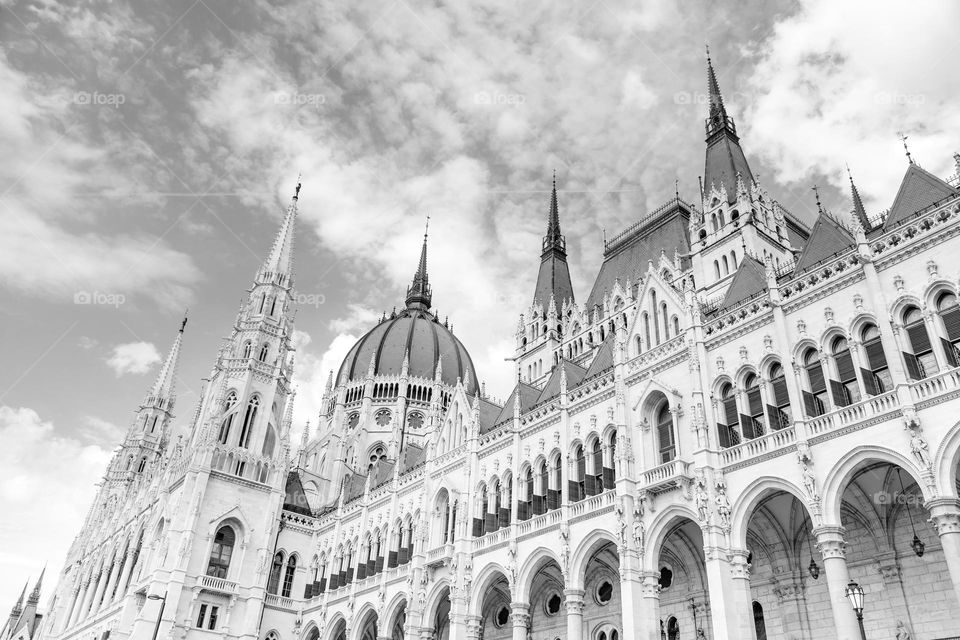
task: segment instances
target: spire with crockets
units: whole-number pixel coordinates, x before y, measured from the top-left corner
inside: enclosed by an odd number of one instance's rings
[[[705,162],[704,189],[709,194],[713,188],[726,192],[729,204],[735,202],[737,197],[738,182],[742,180],[745,187],[751,188],[754,183],[754,178],[739,143],[734,120],[727,114],[708,47],[707,52],[707,64],[709,107],[708,116],[706,120],[706,140],[707,146]]]
[[[405,302],[408,309],[416,309],[424,311],[429,311],[432,303],[432,291],[429,283],[429,279],[427,269],[427,249],[429,217],[428,217],[423,239],[422,248],[417,270],[415,274],[411,285],[407,290]]]
[[[852,199],[854,207],[853,213],[865,233],[871,231],[871,225],[857,187],[854,182],[848,165],[847,170],[850,183]]]
[[[554,172],[548,221],[547,232],[543,239],[540,268],[534,296],[534,304],[548,307],[552,298],[560,310],[563,304],[575,300],[567,260],[565,237],[561,232],[558,208],[558,201],[556,181],[556,173]]]
[[[284,220],[278,232],[269,254],[257,274],[257,283],[271,282],[286,287],[290,287],[292,280],[292,269],[294,236],[299,194],[301,187],[299,175],[295,192],[287,209]]]

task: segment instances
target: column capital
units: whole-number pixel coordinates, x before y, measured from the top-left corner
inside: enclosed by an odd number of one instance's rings
[[[514,627],[521,627],[525,628],[529,627],[530,621],[530,616],[529,612],[530,606],[528,603],[520,602],[511,602],[510,607],[511,609],[510,618]]]
[[[479,640],[481,636],[481,632],[482,618],[479,616],[470,615],[465,616],[466,636],[467,640]]]
[[[584,604],[585,591],[581,589],[568,589],[570,588],[564,590],[565,600],[565,606],[569,614],[582,615]]]
[[[939,536],[941,536],[951,533],[960,533],[960,500],[949,497],[943,497],[928,500],[923,504],[930,514],[930,521],[934,526]]]
[[[728,560],[731,570],[731,574],[734,579],[740,579],[749,580],[750,576],[750,564],[748,560],[750,553],[747,549],[731,549],[728,554]]]
[[[661,588],[659,583],[660,573],[659,571],[641,571],[640,576],[642,585],[641,590],[642,597],[645,598],[659,599]]]
[[[825,525],[814,529],[813,532],[816,538],[816,545],[821,554],[824,559],[833,558],[844,558],[846,545],[845,538],[845,527],[839,526]]]

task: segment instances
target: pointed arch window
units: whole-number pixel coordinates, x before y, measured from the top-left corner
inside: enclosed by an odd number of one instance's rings
[[[237,402],[237,398],[236,393],[231,391],[224,404],[223,411],[226,415],[221,423],[218,437],[218,441],[222,444],[227,444],[228,442],[230,431],[235,414],[233,410]]]
[[[855,369],[847,340],[842,337],[838,337],[833,340],[831,347],[833,357],[836,364],[839,381],[830,380],[831,391],[834,402],[837,407],[844,407],[861,401],[861,395]]]
[[[661,403],[657,411],[656,420],[659,456],[660,463],[668,463],[676,457],[676,449],[674,433],[673,417],[668,404],[664,399]]]
[[[719,262],[718,260],[714,260],[713,263],[715,274],[716,281],[721,279],[721,274]]]
[[[527,466],[519,481],[519,489],[521,493],[518,497],[518,520],[522,521],[530,518],[532,514],[533,488],[533,472],[531,467]]]
[[[267,587],[267,592],[274,595],[278,594],[280,582],[281,574],[283,570],[284,558],[282,551],[275,554],[272,565]]]
[[[769,369],[770,383],[770,395],[767,410],[771,428],[777,430],[787,428],[792,422],[792,415],[785,376],[782,366],[778,363],[774,363]]]
[[[670,325],[667,305],[664,301],[661,305],[661,311],[663,327],[663,332],[664,340],[667,340],[669,337],[669,329]]]
[[[868,394],[877,395],[893,388],[893,384],[884,352],[878,327],[873,324],[869,324],[861,330],[861,338],[866,359],[869,369],[861,369],[861,374]]]
[[[282,589],[281,593],[282,597],[290,597],[297,566],[297,556],[292,553],[288,560],[284,576]]]
[[[274,297],[272,300],[270,312],[270,316],[274,316],[275,314],[277,301],[277,297]]]
[[[546,464],[544,460],[540,460],[537,466],[537,475],[533,498],[533,515],[539,515],[546,512],[546,502],[547,486],[549,478]]]
[[[741,432],[746,439],[753,439],[766,433],[766,427],[763,404],[758,376],[750,372],[744,380],[745,392],[745,413],[740,415]]]
[[[276,438],[275,430],[272,425],[268,425],[267,432],[264,439],[262,450],[262,454],[267,457],[272,456],[275,448]]]
[[[738,413],[736,395],[733,385],[727,381],[721,388],[720,393],[722,408],[720,419],[724,421],[717,424],[718,440],[721,447],[726,448],[739,444],[741,439],[736,427],[738,423]]]
[[[919,380],[930,376],[938,372],[937,362],[921,310],[916,307],[908,307],[903,314],[903,323],[912,353],[903,352],[908,374],[913,380]]]
[[[249,359],[252,354],[252,344],[250,341],[246,341],[243,346],[242,355],[242,359]]]
[[[592,485],[593,493],[591,493],[591,482],[587,480],[587,491],[588,495],[601,494],[604,490],[603,465],[602,445],[598,437],[593,443],[591,460],[593,473],[592,478]]]
[[[585,484],[586,470],[586,462],[582,445],[577,444],[573,452],[572,461],[573,462],[572,477],[569,482],[568,489],[571,502],[583,500],[586,496]]]
[[[215,535],[214,542],[208,564],[206,575],[224,579],[227,578],[231,559],[236,540],[236,535],[232,527],[226,525],[219,528]]]
[[[266,362],[269,354],[269,344],[265,343],[261,346],[258,358],[260,362]]]
[[[561,459],[561,455],[557,454],[550,465],[547,492],[547,502],[546,507],[548,511],[560,508],[562,482]]]
[[[819,351],[810,347],[804,355],[804,368],[807,380],[807,389],[802,392],[805,412],[808,417],[816,417],[822,415],[826,412],[827,400],[826,383]]]
[[[960,306],[958,306],[957,297],[952,293],[946,292],[939,295],[936,302],[937,312],[946,338],[941,338],[941,343],[945,352],[947,363],[954,367],[960,365]]]
[[[260,400],[258,396],[253,396],[249,401],[246,409],[238,443],[239,447],[248,448],[260,404]]]
[[[142,473],[145,469],[146,463],[147,463],[147,459],[146,457],[142,457],[139,464],[138,469],[138,473]]]

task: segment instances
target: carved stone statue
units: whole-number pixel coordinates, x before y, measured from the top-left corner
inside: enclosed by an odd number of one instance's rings
[[[633,530],[634,543],[637,549],[639,554],[643,555],[645,548],[645,526],[643,520],[642,508],[638,508],[634,513]]]
[[[901,619],[897,624],[896,633],[896,640],[912,640],[912,635],[905,625]]]
[[[709,497],[706,488],[706,482],[702,473],[697,476],[695,494],[698,518],[703,523],[707,523],[709,515]]]
[[[910,444],[911,451],[920,467],[925,468],[930,468],[929,448],[927,443],[921,434],[918,428],[911,429]]]
[[[716,484],[717,496],[715,500],[717,507],[717,511],[720,518],[720,522],[722,527],[726,528],[730,527],[731,506],[728,498],[726,494],[726,490],[725,483],[721,481]]]

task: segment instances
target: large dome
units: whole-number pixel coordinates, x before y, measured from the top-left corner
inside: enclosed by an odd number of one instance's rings
[[[477,377],[469,354],[461,342],[429,311],[416,308],[407,308],[381,322],[358,341],[348,353],[339,371],[337,379],[359,380],[365,377],[369,368],[371,357],[375,358],[375,375],[397,375],[401,373],[405,354],[409,353],[409,377],[434,378],[437,365],[442,356],[442,381],[448,385],[454,385],[458,379],[467,383],[467,391],[471,396],[476,389]]]
[[[359,380],[365,378],[372,358],[374,358],[374,375],[401,375],[405,355],[409,354],[408,376],[434,380],[437,364],[442,361],[442,382],[453,387],[458,379],[464,382],[469,396],[477,390],[477,377],[471,358],[463,345],[431,311],[432,293],[427,274],[427,239],[425,234],[419,265],[412,284],[407,291],[405,308],[385,319],[360,339],[349,351],[337,374],[337,380]]]

